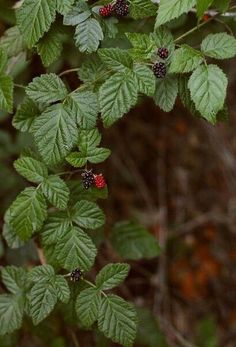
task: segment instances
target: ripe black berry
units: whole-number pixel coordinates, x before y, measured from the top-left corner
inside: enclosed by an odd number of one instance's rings
[[[166,65],[162,62],[156,62],[152,67],[152,69],[154,73],[154,75],[158,78],[164,78],[166,74]]]
[[[108,17],[111,16],[113,10],[113,6],[110,4],[109,4],[105,5],[106,6],[100,8],[99,11],[100,16],[104,17]]]
[[[113,7],[113,13],[118,16],[122,17],[127,15],[129,12],[129,7],[127,2],[125,1],[127,0],[117,0]]]
[[[92,171],[93,170],[86,170],[81,174],[82,178],[82,183],[85,189],[89,189],[92,185],[94,185],[95,180],[94,179],[94,175]]]
[[[162,47],[158,49],[157,54],[158,54],[160,58],[165,59],[167,59],[169,55],[169,52],[167,48],[164,48]]]
[[[78,268],[77,268],[71,272],[70,277],[71,281],[75,281],[74,282],[81,280],[80,279],[83,275],[83,271]]]

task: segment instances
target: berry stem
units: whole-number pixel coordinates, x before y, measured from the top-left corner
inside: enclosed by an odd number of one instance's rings
[[[89,285],[94,288],[97,288],[96,285],[91,282],[90,281],[83,278],[80,279]],[[107,294],[103,291],[101,289],[101,294],[106,297],[107,297]]]
[[[202,23],[196,26],[182,35],[178,37],[173,41],[176,42],[177,42],[181,40],[187,36],[191,34],[205,25],[214,19],[215,19],[215,17],[211,17],[208,21]]]
[[[69,69],[61,72],[58,76],[60,77],[67,74],[74,72],[77,72],[79,68],[71,68],[73,69]]]

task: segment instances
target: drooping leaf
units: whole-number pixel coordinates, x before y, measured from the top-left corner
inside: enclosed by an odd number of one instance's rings
[[[104,333],[105,336],[112,339],[115,342],[119,343],[126,347],[132,347],[136,335],[137,325],[137,313],[132,305],[121,298],[115,295],[109,295],[103,298],[99,309],[98,326],[99,330]]]
[[[36,102],[41,103],[50,103],[58,101],[64,99],[67,95],[67,91],[66,87],[62,81],[56,74],[52,73],[48,74],[44,74],[39,77],[35,77],[32,82],[28,85],[26,89],[26,93],[30,98]]]
[[[173,19],[178,17],[182,14],[187,12],[196,4],[196,0],[160,0],[160,1],[157,18],[156,23],[157,27]]]
[[[125,221],[123,222],[117,223],[113,229],[111,236],[111,241],[114,248],[115,248],[122,258],[127,259],[133,259],[150,258],[158,256],[160,253],[160,248],[158,243],[154,236],[149,233],[145,228],[137,223]]]
[[[64,159],[71,149],[76,142],[77,138],[77,131],[76,124],[72,116],[62,104],[56,104],[49,107],[45,110],[41,116],[37,117],[33,125],[33,130],[36,143],[40,153],[45,162],[52,164],[56,164]]]
[[[103,32],[101,27],[99,23],[96,19],[92,18],[90,18],[85,21],[77,25],[75,33],[75,43],[81,52],[91,53],[97,50],[101,40],[103,40]]]
[[[188,84],[189,90],[190,88],[191,97],[194,102],[196,108],[201,114],[205,118],[209,121],[215,122],[215,117],[219,110],[221,110],[223,107],[226,95],[227,82],[227,78],[223,72],[218,66],[212,64],[207,66],[203,65],[198,67],[192,74],[189,80]]]
[[[46,67],[50,66],[61,54],[63,48],[62,41],[62,35],[58,26],[55,25],[50,28],[49,32],[44,35],[40,40],[37,45],[37,49],[38,53],[40,56],[43,63]]]
[[[70,271],[78,267],[83,270],[88,271],[92,266],[94,262],[96,254],[96,249],[93,243],[90,238],[87,234],[77,227],[72,227],[68,230],[67,230],[63,237],[58,240],[56,244],[56,252],[58,260],[63,267],[69,271]]]
[[[168,112],[170,112],[173,108],[177,97],[178,91],[178,81],[176,77],[174,76],[168,75],[170,76],[167,76],[163,79],[157,79],[156,84],[156,89],[153,99],[154,97],[155,104],[160,107],[163,111]]]
[[[98,316],[98,311],[101,300],[101,296],[100,291],[96,288],[91,287],[93,288],[84,289],[77,297],[75,307],[78,318],[82,325],[83,326],[87,328],[89,327],[97,320]]]
[[[105,217],[102,210],[93,202],[88,201],[84,200],[82,200],[77,202],[73,209],[73,213],[72,218],[75,223],[80,227],[91,229],[96,229],[100,227],[104,224],[105,220]]]
[[[132,106],[134,106],[137,100],[137,87],[132,72],[128,73],[117,72],[117,73],[110,77],[102,86],[99,91],[99,100],[101,108],[101,113],[104,124],[107,127],[113,124],[117,120],[130,110]]]
[[[6,75],[0,75],[0,110],[6,111],[8,112],[12,112],[13,106],[13,82],[11,77]]]
[[[65,209],[67,206],[69,198],[69,190],[66,184],[60,177],[55,175],[51,175],[42,182],[41,187],[43,193],[50,202],[53,205],[59,209]]]
[[[45,164],[33,158],[23,156],[15,161],[14,163],[14,167],[18,173],[24,177],[29,181],[35,183],[41,183],[48,176],[48,172],[47,168]]]
[[[22,240],[26,240],[30,238],[33,233],[41,228],[43,223],[46,218],[47,213],[46,209],[47,207],[45,199],[40,191],[32,187],[27,187],[24,191],[20,193],[12,204],[9,209],[9,222],[10,224],[17,234]]]
[[[202,53],[198,51],[187,45],[182,45],[179,49],[175,50],[173,56],[172,54],[172,58],[169,70],[170,73],[187,73],[195,69],[203,62],[203,58]]]
[[[23,297],[18,295],[13,295],[3,294],[1,295],[0,296],[0,335],[4,335],[12,332],[20,328],[22,324],[22,321],[24,309],[24,299]]]
[[[206,55],[213,58],[218,59],[226,59],[234,57],[236,54],[236,40],[233,36],[229,35],[226,33],[219,33],[215,34],[211,34],[206,37],[202,42],[201,47],[202,52]]]
[[[17,23],[29,48],[32,48],[37,41],[43,36],[43,34],[49,30],[51,24],[55,19],[56,10],[55,5],[55,0],[24,0],[23,4],[19,8],[16,13]]]
[[[130,267],[128,264],[122,263],[117,263],[115,264],[109,264],[102,268],[102,269],[99,273],[96,278],[96,285],[100,290],[104,290],[111,289],[122,283],[129,273]]]
[[[31,132],[32,128],[32,125],[35,119],[40,113],[40,112],[37,106],[30,98],[26,97],[20,105],[17,110],[16,114],[14,115],[12,123],[15,128],[23,132]]]

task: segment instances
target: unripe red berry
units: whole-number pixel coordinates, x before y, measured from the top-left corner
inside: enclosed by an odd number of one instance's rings
[[[106,186],[106,182],[102,174],[97,174],[99,175],[94,175],[95,185],[98,189],[102,189]]]
[[[108,17],[111,16],[113,10],[113,6],[110,4],[109,4],[105,5],[106,6],[100,8],[99,11],[100,16],[104,17]]]

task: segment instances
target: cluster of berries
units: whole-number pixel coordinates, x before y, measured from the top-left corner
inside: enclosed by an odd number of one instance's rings
[[[116,1],[114,4],[110,3],[100,8],[99,11],[100,16],[104,17],[108,17],[113,15],[115,16],[122,17],[127,15],[129,11],[129,6],[126,0],[116,0]]]
[[[92,169],[88,170],[86,170],[81,174],[82,178],[82,182],[85,189],[89,189],[90,187],[94,185],[99,189],[101,189],[105,187],[106,186],[106,182],[102,174],[97,174],[99,175],[93,174]]]
[[[166,74],[167,70],[166,69],[166,64],[164,62],[160,62],[158,61],[153,64],[152,68],[154,75],[158,78],[164,78]],[[157,54],[160,58],[164,60],[168,58],[169,54],[169,52],[167,48],[164,48],[162,47],[158,49]]]
[[[77,268],[71,272],[70,275],[70,280],[76,282],[80,280],[83,276],[83,270],[82,270],[78,268]]]

